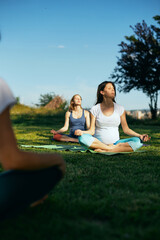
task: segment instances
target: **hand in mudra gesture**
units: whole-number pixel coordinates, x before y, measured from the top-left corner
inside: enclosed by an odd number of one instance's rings
[[[140,134],[140,139],[144,142],[148,141],[152,138],[150,137],[146,134],[142,134],[141,136]]]

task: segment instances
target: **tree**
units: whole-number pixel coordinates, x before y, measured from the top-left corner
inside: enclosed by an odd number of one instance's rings
[[[20,104],[20,97],[16,97],[16,104]]]
[[[121,56],[122,57],[118,58],[117,65],[114,70],[115,71],[111,74],[111,78],[116,80],[114,82],[118,84],[119,88],[117,89],[126,93],[131,91],[133,89],[138,90],[142,90],[150,99],[149,107],[152,115],[152,119],[155,119],[157,116],[157,108],[158,94],[160,90],[160,28],[152,25],[148,27],[144,20],[142,23],[137,23],[134,27],[130,26],[135,34],[130,36],[125,36],[125,38],[128,42],[127,43],[122,41],[119,45],[121,49],[120,50]],[[155,16],[154,21],[155,19],[159,25],[160,23],[160,16]]]
[[[39,100],[39,104],[35,104],[38,106],[44,107],[46,105],[55,97],[55,95],[52,91],[51,93],[43,94],[41,94]]]
[[[36,106],[45,107],[47,109],[53,110],[58,109],[64,110],[68,107],[68,103],[67,102],[62,96],[56,95],[56,94],[52,92],[53,93],[41,94],[39,100],[39,104],[36,104]]]
[[[46,109],[55,110],[59,109],[60,110],[65,110],[67,106],[67,101],[62,97],[58,95],[54,95],[56,96],[46,105],[45,106]]]

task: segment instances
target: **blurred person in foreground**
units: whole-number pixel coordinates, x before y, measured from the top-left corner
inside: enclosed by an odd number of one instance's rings
[[[21,151],[17,146],[16,139],[12,127],[11,123],[9,110],[16,102],[16,101],[10,89],[4,80],[0,78],[0,163],[4,171],[0,173],[0,220],[7,218],[16,214],[23,209],[28,206],[35,206],[41,203],[46,199],[48,194],[53,188],[62,178],[65,172],[65,163],[61,155],[55,154],[41,154],[30,152]]]

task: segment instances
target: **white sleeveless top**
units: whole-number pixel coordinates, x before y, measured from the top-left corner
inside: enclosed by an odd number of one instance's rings
[[[109,116],[105,116],[101,110],[100,104],[98,104],[92,107],[90,111],[91,113],[96,119],[95,135],[94,136],[104,143],[106,144],[110,144],[114,143],[119,140],[119,126],[121,122],[120,116],[122,115],[124,111],[124,107],[116,103],[114,103],[114,110],[113,114]]]
[[[6,83],[5,82],[5,81],[0,78],[0,114],[8,107],[12,107],[16,102],[16,100],[13,95],[10,89]]]

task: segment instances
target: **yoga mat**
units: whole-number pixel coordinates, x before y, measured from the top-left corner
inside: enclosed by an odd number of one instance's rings
[[[21,145],[21,147],[28,148],[38,148],[49,149],[63,151],[81,152],[86,152],[88,151],[95,154],[111,155],[120,154],[126,154],[130,153],[130,154],[134,152],[95,152],[94,150],[88,149],[82,146],[72,145]],[[134,151],[137,152],[146,152],[143,150],[136,150],[138,151]]]

